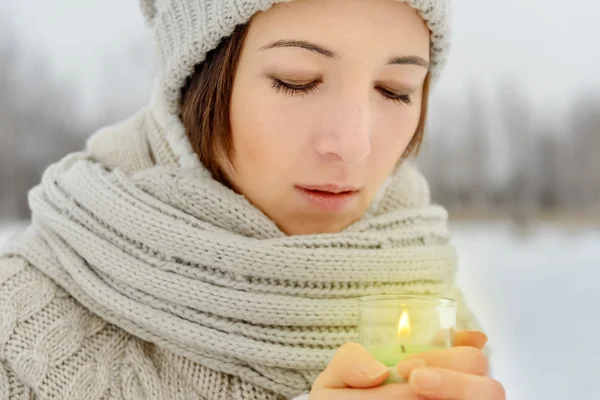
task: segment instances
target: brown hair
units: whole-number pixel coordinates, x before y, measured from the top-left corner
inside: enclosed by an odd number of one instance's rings
[[[230,186],[219,161],[223,159],[231,160],[234,152],[230,126],[230,103],[234,79],[244,40],[248,30],[249,22],[237,27],[231,36],[223,40],[215,49],[208,52],[204,61],[196,66],[195,70],[188,79],[182,91],[182,105],[181,118],[193,150],[197,153],[204,166],[210,171],[214,178],[224,184]],[[414,136],[403,154],[403,158],[418,154],[423,138],[427,115],[429,92],[429,75],[427,75],[424,85],[423,92],[422,108],[419,123]]]

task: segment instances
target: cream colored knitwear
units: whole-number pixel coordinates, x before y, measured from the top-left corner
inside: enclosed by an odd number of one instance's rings
[[[232,34],[237,25],[248,22],[255,13],[267,10],[275,4],[290,0],[140,0],[141,10],[153,31],[155,46],[158,57],[160,94],[165,98],[169,113],[178,114],[181,90],[187,77],[193,72],[195,65],[203,61],[207,52],[215,48],[222,39]],[[449,0],[400,0],[417,10],[431,31],[430,66],[430,74],[433,82],[437,79],[446,61],[450,41]]]
[[[338,346],[356,338],[356,298],[364,294],[405,293],[450,295],[459,301],[459,328],[478,328],[454,283],[456,259],[445,226],[445,211],[429,204],[429,194],[423,178],[409,165],[398,170],[378,203],[364,219],[343,233],[321,237],[287,237],[245,200],[215,183],[202,168],[183,169],[166,139],[159,103],[124,122],[101,131],[90,140],[87,153],[70,155],[46,171],[42,185],[32,191],[33,225],[0,255],[0,398],[12,399],[128,399],[197,399],[218,400],[283,399],[304,392]]]

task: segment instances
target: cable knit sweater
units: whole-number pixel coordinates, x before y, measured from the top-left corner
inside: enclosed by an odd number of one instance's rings
[[[116,399],[129,400],[190,399],[223,400],[247,398],[264,399],[279,399],[283,398],[235,376],[224,375],[150,341],[143,340],[110,323],[91,312],[54,281],[32,265],[34,261],[8,253],[0,253],[0,399],[21,400],[71,399],[75,400]],[[127,132],[107,144],[100,133],[89,141],[89,147],[105,166],[118,168],[127,173],[141,170],[155,164],[173,165],[179,163],[169,143],[148,110],[142,110],[139,115],[121,124],[121,132]],[[459,302],[458,328],[478,329],[476,322],[465,303],[459,290],[453,286],[451,295]],[[132,147],[144,151],[129,152]]]

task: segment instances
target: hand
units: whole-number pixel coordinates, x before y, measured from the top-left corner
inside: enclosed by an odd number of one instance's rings
[[[488,361],[481,350],[487,342],[487,337],[482,332],[474,331],[458,331],[454,338],[454,348],[417,354],[408,360],[422,360],[426,366],[415,369],[410,373],[409,384],[415,393],[420,395],[419,399],[428,400],[506,400],[506,395],[504,389],[500,383],[488,377]]]
[[[418,354],[398,364],[397,369],[398,375],[408,380],[409,384],[391,384],[380,386],[389,376],[389,369],[377,361],[359,344],[349,343],[341,347],[325,370],[314,382],[309,400],[467,400],[505,400],[504,388],[498,382],[486,377],[489,363],[481,351],[487,341],[487,337],[480,331],[458,331],[454,338],[455,348]],[[420,385],[421,372],[431,372],[438,375],[440,384],[437,388],[426,389]]]
[[[308,400],[420,400],[409,384],[394,384],[380,385],[389,377],[389,369],[369,354],[359,343],[348,343],[340,347],[327,367],[315,380]],[[424,366],[425,362],[421,359],[406,360],[398,364],[398,373],[407,379],[413,369]]]

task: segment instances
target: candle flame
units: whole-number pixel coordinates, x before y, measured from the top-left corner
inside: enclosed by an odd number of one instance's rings
[[[405,337],[410,337],[411,335],[411,328],[410,323],[409,316],[406,310],[405,309],[401,315],[398,326],[398,338]]]

